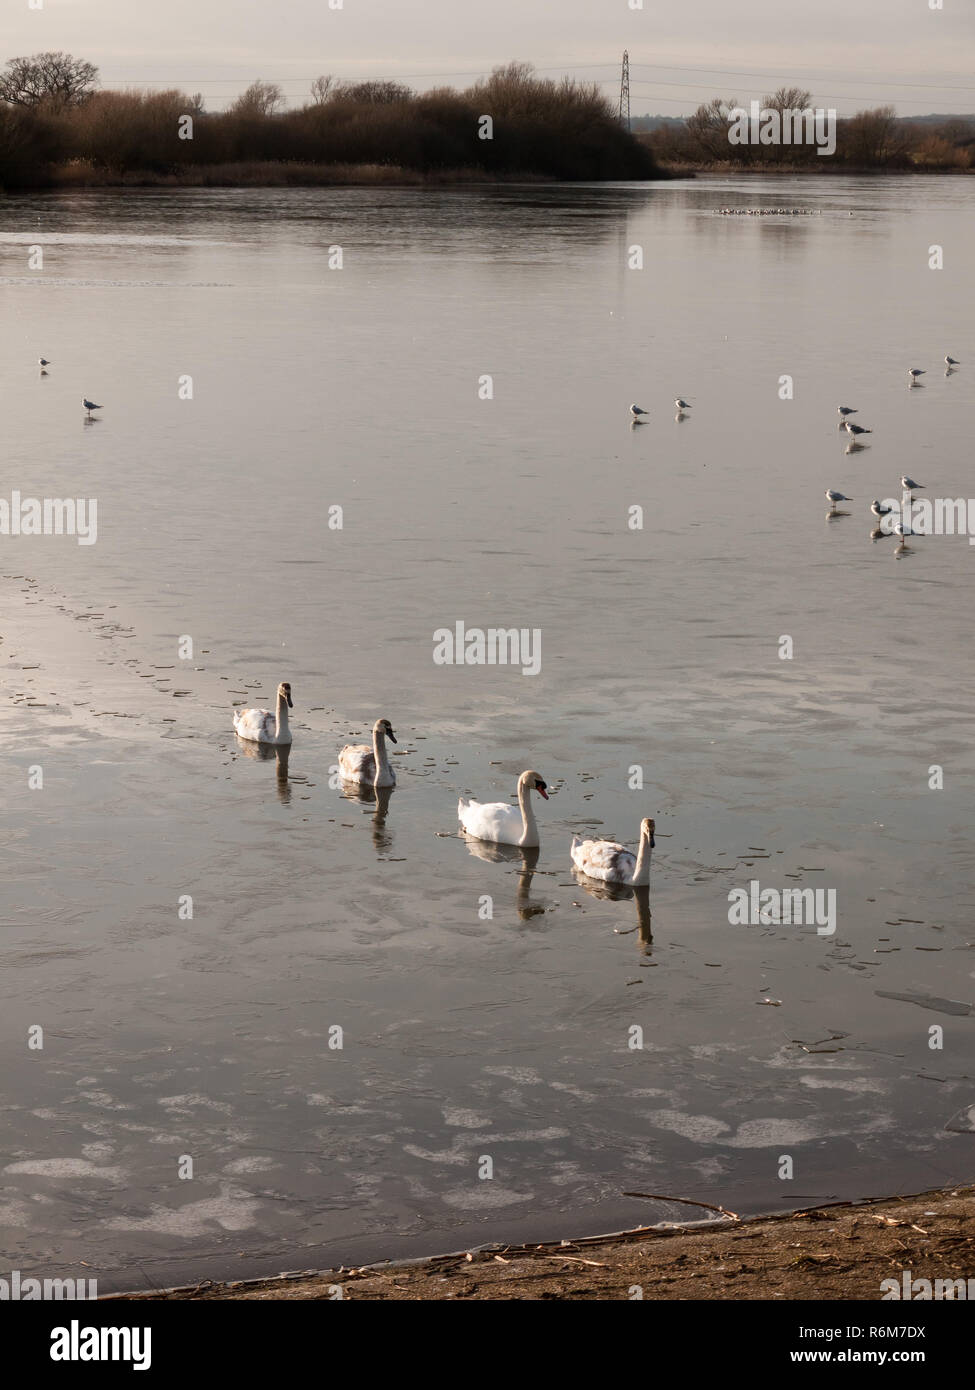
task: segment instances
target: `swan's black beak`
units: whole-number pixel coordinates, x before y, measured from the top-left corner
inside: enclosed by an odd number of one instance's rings
[[[387,728],[387,734],[388,738],[395,744],[397,740],[391,728]]]
[[[289,708],[293,708],[293,702],[291,697],[290,692],[286,694],[287,703]]]
[[[650,836],[650,841],[649,841],[651,849],[655,848],[655,835],[652,830]]]
[[[549,800],[545,783],[540,780],[535,782],[535,789],[541,794],[544,799]]]

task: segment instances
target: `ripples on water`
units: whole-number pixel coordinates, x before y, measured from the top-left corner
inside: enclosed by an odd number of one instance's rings
[[[970,548],[963,537],[872,541],[868,506],[910,472],[936,497],[969,495],[973,355],[968,346],[970,180],[811,180],[588,188],[75,194],[5,200],[1,240],[9,486],[34,496],[97,496],[99,542],[4,540],[5,913],[2,949],[5,1137],[0,1209],[12,1268],[52,1270],[85,1258],[106,1289],[597,1230],[686,1215],[686,1208],[622,1198],[623,1191],[666,1192],[754,1211],[970,1178],[972,942]],[[550,782],[538,857],[465,843],[456,836],[456,796],[507,797],[528,765]],[[581,827],[634,844],[644,814],[658,821],[650,900],[592,890],[571,871],[567,843]],[[836,888],[839,930],[728,926],[727,891],[756,877],[767,885]],[[542,673],[433,665],[432,632],[455,623],[542,629]],[[384,806],[329,786],[337,749],[382,713],[397,727],[399,784]],[[296,743],[286,761],[234,745],[231,703],[270,703],[280,678],[294,683]],[[818,209],[816,218],[723,218],[715,208],[767,204]],[[838,404],[858,405],[871,447],[846,455]],[[825,487],[853,495],[848,515],[823,523]],[[946,245],[946,271],[926,269],[931,243]],[[24,269],[33,243],[45,245],[44,274]],[[32,1024],[45,1028],[43,1053],[24,1047]],[[648,424],[630,427],[631,400],[651,410]],[[626,269],[630,246],[644,246],[645,270]],[[794,1156],[795,1180],[778,1180],[780,1154]],[[923,388],[906,389],[911,365],[928,367]],[[927,790],[931,765],[944,766],[945,790]],[[44,790],[27,790],[27,767],[41,765]],[[181,1154],[194,1158],[193,1182],[176,1177]],[[82,394],[106,407],[87,427]],[[794,377],[795,400],[777,398],[782,374]],[[945,380],[945,351],[964,365]]]

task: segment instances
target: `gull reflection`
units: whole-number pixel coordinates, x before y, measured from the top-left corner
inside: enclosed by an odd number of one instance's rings
[[[539,847],[525,848],[517,846],[498,844],[466,836],[461,832],[471,854],[485,862],[521,864],[516,892],[516,905],[519,917],[526,921],[546,912],[545,904],[531,901],[530,891],[539,856]]]
[[[573,865],[572,872],[578,885],[594,898],[603,901],[619,901],[630,899],[634,900],[636,915],[636,926],[626,929],[616,928],[617,934],[624,935],[637,930],[641,950],[646,954],[652,954],[652,937],[649,886],[635,887],[607,882],[591,878]]]

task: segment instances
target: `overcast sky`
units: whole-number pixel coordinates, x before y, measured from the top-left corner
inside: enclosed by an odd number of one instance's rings
[[[343,0],[340,10],[329,10],[329,0],[42,0],[42,9],[29,9],[27,0],[3,0],[2,59],[46,49],[63,49],[98,64],[104,86],[146,85],[175,86],[203,93],[210,109],[219,109],[255,77],[278,81],[293,103],[305,100],[310,80],[320,72],[347,78],[394,76],[420,89],[441,84],[466,85],[493,66],[514,58],[531,62],[548,75],[568,74],[605,82],[605,90],[617,92],[622,48],[630,51],[632,113],[686,114],[716,94],[745,102],[786,80],[810,88],[816,103],[844,112],[893,101],[901,114],[975,111],[975,0],[943,0],[943,10],[931,10],[928,0],[644,0],[643,11],[628,8],[635,0]]]

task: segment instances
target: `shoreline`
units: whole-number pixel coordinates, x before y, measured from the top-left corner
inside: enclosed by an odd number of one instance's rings
[[[495,175],[481,168],[463,168],[426,172],[402,166],[369,164],[357,165],[306,164],[292,161],[257,161],[252,164],[189,166],[166,173],[145,169],[122,171],[75,167],[53,171],[50,178],[36,183],[0,185],[0,196],[79,191],[95,191],[213,189],[406,188],[421,190],[517,186],[526,185],[546,186],[567,183],[662,183],[695,178],[840,176],[852,178],[908,176],[929,177],[975,176],[975,169],[941,168],[922,166],[900,169],[886,169],[869,166],[843,166],[771,164],[738,165],[730,163],[660,164],[654,179],[568,180],[527,170]]]
[[[236,162],[210,165],[187,165],[165,171],[149,169],[113,170],[79,162],[50,169],[45,177],[28,183],[0,183],[0,194],[52,193],[109,190],[244,188],[334,188],[367,187],[433,189],[600,183],[657,183],[684,176],[658,169],[651,178],[644,175],[612,179],[569,179],[531,170],[513,170],[495,174],[477,165],[426,171],[401,165],[368,163],[358,164],[339,163],[329,164],[284,160]]]
[[[901,1196],[834,1203],[765,1216],[664,1224],[592,1237],[517,1246],[492,1245],[419,1259],[321,1271],[304,1271],[255,1280],[218,1282],[105,1295],[98,1301],[336,1301],[340,1299],[367,1301],[624,1300],[798,1300],[861,1301],[903,1298],[909,1281],[928,1280],[937,1298],[937,1281],[965,1281],[969,1292],[975,1287],[975,1186],[962,1185]],[[925,1297],[923,1286],[914,1288],[914,1298]]]

